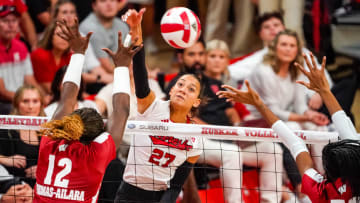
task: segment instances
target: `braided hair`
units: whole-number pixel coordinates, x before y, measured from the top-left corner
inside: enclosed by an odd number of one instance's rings
[[[105,131],[104,124],[103,120],[99,113],[94,109],[90,108],[83,108],[75,110],[71,115],[65,116],[60,120],[52,120],[48,122],[43,124],[42,127],[41,133],[49,137],[54,140],[63,139],[70,141],[74,141],[78,140],[85,144],[95,139],[100,134]]]
[[[322,157],[326,178],[331,181],[334,182],[339,178],[344,182],[348,183],[351,187],[352,193],[354,197],[360,197],[360,140],[351,140],[347,139],[338,142],[330,143],[324,147],[322,153]]]

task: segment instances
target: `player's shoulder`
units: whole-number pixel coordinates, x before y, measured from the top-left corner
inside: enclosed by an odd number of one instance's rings
[[[95,143],[101,144],[109,140],[112,140],[112,138],[110,134],[111,133],[105,132],[102,133],[93,140],[94,144]]]

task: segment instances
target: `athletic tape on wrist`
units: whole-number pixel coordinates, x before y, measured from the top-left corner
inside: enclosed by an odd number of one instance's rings
[[[294,159],[302,152],[308,152],[308,150],[304,142],[299,137],[295,135],[283,121],[279,120],[272,125],[272,129],[277,133],[282,141],[289,149],[294,158]]]
[[[76,53],[78,54],[73,54],[71,57],[70,62],[67,69],[63,79],[63,84],[66,82],[71,82],[75,84],[79,87],[80,87],[82,70],[83,69],[84,61],[85,57],[84,54],[80,54]]]
[[[115,67],[114,74],[113,91],[113,95],[117,93],[125,93],[129,95],[130,95],[130,79],[128,67],[117,67],[116,69]]]
[[[127,34],[124,41],[124,47],[129,47],[131,44],[131,35],[129,34]]]

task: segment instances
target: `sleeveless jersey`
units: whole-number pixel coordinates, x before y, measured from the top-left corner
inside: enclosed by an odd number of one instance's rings
[[[35,193],[34,202],[84,202],[97,202],[97,198],[103,177],[107,166],[115,157],[115,145],[110,133],[104,132],[93,140],[90,144],[85,145],[78,141],[52,140],[45,136],[41,139],[39,156],[36,175],[36,184],[34,188]]]
[[[177,168],[187,160],[187,158],[197,156],[202,153],[202,144],[201,138],[191,137],[160,136],[154,135],[150,135],[146,136],[142,135],[133,135],[132,139],[126,167],[124,173],[123,180],[130,184],[146,190],[155,191],[166,190],[170,185],[170,181],[174,175]],[[145,112],[137,116],[137,120],[160,122],[170,122],[170,101],[155,100]]]

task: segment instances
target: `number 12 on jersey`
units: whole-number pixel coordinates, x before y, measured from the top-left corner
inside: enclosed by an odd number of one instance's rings
[[[166,152],[166,153],[162,150],[155,148],[152,152],[152,153],[149,159],[149,162],[162,167],[168,167],[171,162],[173,162],[176,157],[175,155],[171,154]],[[167,159],[166,163],[160,165],[161,160],[162,158]]]
[[[58,161],[57,166],[62,167],[64,167],[60,172],[59,171],[55,177],[54,186],[59,187],[67,188],[69,183],[69,181],[68,179],[64,179],[64,177],[70,173],[72,169],[72,161],[68,158],[63,158]],[[53,174],[55,162],[55,155],[49,155],[49,161],[48,168],[44,182],[44,184],[51,185],[51,182]]]

